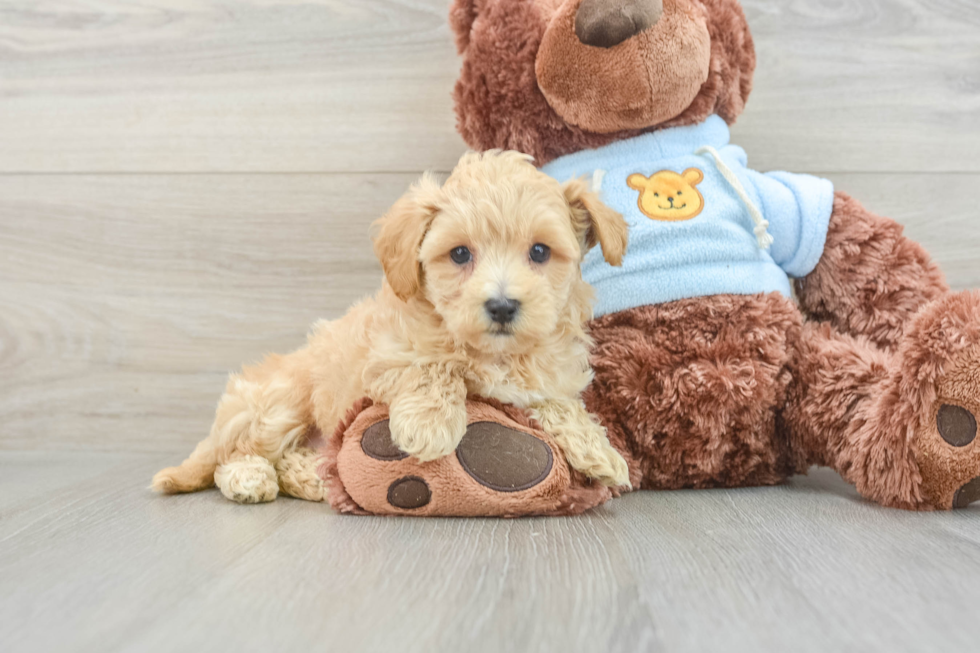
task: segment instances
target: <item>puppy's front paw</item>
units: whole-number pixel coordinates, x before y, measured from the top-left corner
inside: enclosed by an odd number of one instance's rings
[[[438,406],[408,405],[391,406],[390,415],[390,426],[392,441],[403,451],[423,462],[439,459],[453,453],[466,432],[467,420],[465,406],[442,405]]]
[[[631,488],[628,465],[622,455],[609,444],[602,449],[601,461],[598,465],[597,473],[594,477],[602,484],[611,487],[624,487]]]
[[[622,455],[617,451],[607,441],[597,448],[566,452],[566,458],[571,466],[580,471],[589,477],[608,487],[624,487],[631,488],[628,465]]]

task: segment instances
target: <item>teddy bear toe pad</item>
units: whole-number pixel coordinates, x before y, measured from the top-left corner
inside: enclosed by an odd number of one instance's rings
[[[424,479],[414,476],[407,476],[397,480],[388,487],[387,502],[394,507],[409,510],[420,508],[429,504],[432,495],[430,488]]]
[[[980,500],[980,475],[960,488],[954,496],[953,507],[956,509],[966,508],[972,503]]]
[[[388,420],[387,419],[372,425],[366,429],[361,439],[361,447],[364,453],[373,459],[386,461],[401,460],[408,457],[408,454],[399,449],[392,439]]]
[[[977,430],[977,422],[975,416],[968,410],[962,407],[943,403],[937,414],[937,429],[942,438],[953,447],[963,447],[968,445],[976,438]]]

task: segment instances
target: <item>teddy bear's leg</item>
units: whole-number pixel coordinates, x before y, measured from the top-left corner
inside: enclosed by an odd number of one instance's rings
[[[716,296],[632,309],[598,318],[591,325],[595,379],[584,396],[588,409],[600,416],[612,444],[622,452],[630,468],[633,488],[670,489],[689,487],[729,487],[774,484],[784,481],[788,472],[788,451],[785,439],[777,436],[775,425],[776,410],[782,405],[789,377],[790,343],[797,342],[802,318],[792,301],[778,294],[746,296]]]
[[[843,193],[837,192],[823,255],[813,272],[795,283],[801,307],[814,321],[827,321],[842,333],[866,336],[879,347],[892,350],[897,346],[907,323],[920,308],[950,291],[942,273],[921,245],[903,236],[903,227],[892,220],[873,214],[852,198]]]
[[[810,464],[831,466],[866,497],[887,506],[909,509],[947,509],[964,506],[980,497],[980,442],[977,437],[977,418],[980,414],[980,293],[949,294],[925,306],[912,320],[895,354],[882,351],[870,339],[838,333],[830,325],[806,324],[793,366],[794,374],[781,420],[791,445],[794,470],[803,473]]]

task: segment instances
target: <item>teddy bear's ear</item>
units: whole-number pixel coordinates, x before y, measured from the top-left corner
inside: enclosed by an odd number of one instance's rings
[[[450,25],[455,35],[455,39],[458,53],[462,55],[468,47],[470,39],[470,34],[478,13],[477,6],[478,0],[453,0],[449,12],[449,19]]]
[[[375,233],[373,240],[375,254],[381,263],[388,283],[399,298],[407,300],[417,293],[421,286],[421,264],[419,260],[419,251],[423,240],[437,212],[437,201],[441,191],[439,184],[427,173],[380,219],[373,226]]]
[[[584,243],[586,251],[597,244],[601,246],[605,260],[613,266],[619,266],[626,251],[628,238],[628,226],[621,214],[605,205],[596,194],[590,191],[588,183],[582,179],[574,179],[563,185],[564,193],[570,207],[573,226],[580,241]]]

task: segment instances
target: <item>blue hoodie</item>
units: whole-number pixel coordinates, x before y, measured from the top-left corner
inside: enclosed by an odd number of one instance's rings
[[[763,174],[748,169],[745,150],[730,144],[729,126],[716,115],[701,124],[653,132],[596,149],[582,151],[554,160],[542,170],[560,181],[588,175],[605,203],[623,214],[630,227],[628,252],[620,269],[606,264],[598,248],[588,253],[583,264],[583,276],[597,291],[596,317],[639,306],[710,295],[779,292],[791,297],[790,277],[803,277],[812,271],[822,255],[834,200],[833,183],[810,176],[778,172]],[[720,157],[719,163],[709,151],[713,147]],[[724,178],[727,169],[738,182]],[[754,223],[751,211],[762,214]]]

